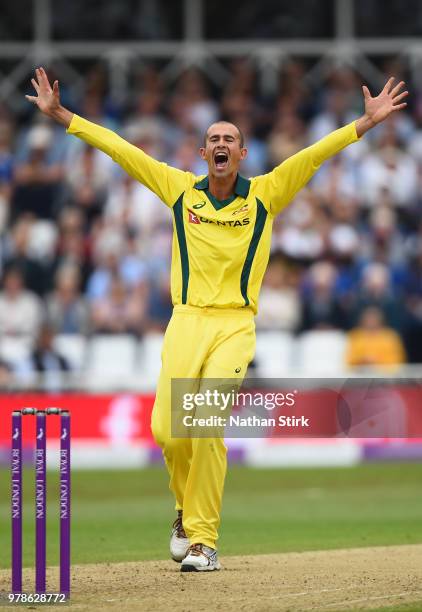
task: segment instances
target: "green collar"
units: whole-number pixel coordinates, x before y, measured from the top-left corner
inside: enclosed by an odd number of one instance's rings
[[[209,191],[209,180],[208,175],[195,184],[195,188],[204,191],[214,207],[218,210],[226,206],[232,202],[237,196],[241,197],[245,199],[248,196],[250,187],[250,180],[243,177],[238,174],[236,182],[234,188],[234,195],[225,200],[220,201],[212,195]]]

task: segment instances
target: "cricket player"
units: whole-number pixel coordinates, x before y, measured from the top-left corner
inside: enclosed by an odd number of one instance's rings
[[[208,163],[208,175],[198,177],[155,160],[111,131],[86,120],[64,108],[60,102],[58,81],[51,87],[45,70],[39,67],[32,82],[36,95],[26,97],[44,113],[64,126],[67,131],[106,153],[130,175],[153,191],[172,210],[174,230],[172,251],[171,290],[174,310],[165,335],[162,353],[162,365],[152,417],[152,432],[157,443],[161,446],[170,477],[170,488],[175,496],[177,517],[173,525],[170,547],[172,559],[181,562],[181,571],[209,571],[221,569],[216,548],[226,466],[226,449],[223,438],[176,438],[171,435],[171,381],[178,378],[201,379],[209,378],[242,380],[255,351],[255,333],[254,316],[257,311],[259,290],[269,257],[273,219],[282,211],[325,161],[359,139],[371,128],[406,106],[403,81],[395,84],[391,77],[378,96],[372,97],[367,87],[363,86],[365,112],[359,119],[337,130],[291,157],[267,174],[252,178],[239,175],[239,166],[248,154],[240,130],[231,123],[220,121],[209,126],[198,154]]]

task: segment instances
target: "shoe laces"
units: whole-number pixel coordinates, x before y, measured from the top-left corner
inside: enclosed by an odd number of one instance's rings
[[[182,511],[178,510],[178,516],[174,522],[172,527],[176,532],[176,536],[179,538],[187,538],[185,531],[183,527],[183,515]]]
[[[196,543],[191,545],[187,553],[193,556],[198,556],[203,555],[208,558],[209,558],[210,555],[206,553],[204,549],[204,545],[200,543]]]

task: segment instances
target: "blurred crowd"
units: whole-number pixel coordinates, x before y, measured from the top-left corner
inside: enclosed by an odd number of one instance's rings
[[[169,284],[172,225],[171,212],[146,188],[123,173],[108,157],[65,133],[64,129],[51,123],[31,107],[23,118],[4,105],[0,110],[0,337],[24,337],[34,344],[45,324],[55,334],[129,333],[141,337],[147,331],[164,329],[172,311]],[[332,328],[382,337],[380,354],[393,351],[399,361],[422,362],[422,94],[409,81],[410,101],[408,111],[397,114],[326,164],[275,222],[270,263],[262,288],[257,328],[297,332]],[[237,60],[230,64],[230,76],[225,86],[217,90],[200,71],[188,70],[169,88],[154,65],[144,67],[129,94],[118,103],[110,98],[104,71],[100,65],[87,74],[85,95],[73,100],[65,83],[61,84],[63,102],[80,115],[115,130],[148,153],[179,168],[203,175],[208,171],[196,153],[208,126],[220,117],[232,121],[244,131],[249,152],[241,171],[246,176],[261,175],[304,147],[359,116],[362,111],[361,78],[349,69],[334,70],[318,88],[306,86],[306,67],[300,62],[288,62],[281,71],[278,95],[270,100],[260,93],[258,73],[247,61]],[[401,66],[385,66],[385,74],[402,77]],[[365,363],[369,356],[356,357],[357,348],[350,360]]]
[[[88,3],[83,0],[56,0],[49,5],[52,38],[59,41],[78,40],[124,41],[133,40],[180,40],[186,30],[184,23],[185,13],[192,5],[182,0],[126,0],[122,2],[111,2],[107,0],[97,0]],[[224,0],[203,1],[198,13],[203,15],[202,25],[205,38],[213,40],[254,39],[301,39],[330,38],[335,36],[337,0],[297,0],[293,3],[289,0],[265,0],[261,3],[254,0],[242,0],[241,11],[237,2],[228,3]],[[422,8],[419,0],[353,0],[353,17],[348,16],[358,37],[420,36],[422,31]],[[19,3],[3,3],[0,24],[0,40],[29,40],[33,35],[33,12],[30,5],[39,6],[34,0],[25,0],[25,4]]]

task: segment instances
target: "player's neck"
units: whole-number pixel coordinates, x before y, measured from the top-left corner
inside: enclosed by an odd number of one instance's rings
[[[225,177],[216,177],[209,173],[209,191],[217,200],[221,201],[225,200],[229,198],[234,194],[235,186],[237,178],[237,172]]]

